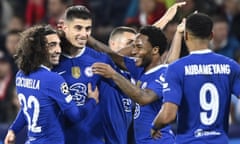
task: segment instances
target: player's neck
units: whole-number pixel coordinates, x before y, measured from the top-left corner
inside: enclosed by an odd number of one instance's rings
[[[157,57],[153,57],[151,62],[148,66],[144,67],[144,70],[145,72],[153,68],[162,64],[163,64],[163,62],[160,56],[155,56]]]
[[[42,65],[50,69],[54,68],[53,67],[53,65],[49,63],[43,63]]]
[[[188,43],[188,46],[189,52],[194,51],[208,49],[209,41],[207,40],[192,40],[192,41]]]
[[[80,53],[82,52],[83,48],[79,48],[74,47],[70,48],[69,54],[71,57],[75,57],[76,56]]]

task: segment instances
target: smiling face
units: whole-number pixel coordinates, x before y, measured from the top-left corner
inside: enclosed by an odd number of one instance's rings
[[[136,65],[139,66],[147,67],[152,61],[152,49],[153,49],[151,44],[148,40],[148,36],[142,34],[138,34],[134,43],[134,46],[132,50],[132,54],[136,59]]]
[[[57,34],[48,34],[50,35],[46,35],[47,44],[46,45],[49,55],[49,62],[51,65],[55,65],[59,64],[60,56],[61,53],[60,40]]]
[[[66,21],[64,24],[63,30],[68,41],[75,47],[81,49],[86,46],[87,40],[91,33],[92,24],[92,20],[90,19],[80,19],[74,18],[76,19]]]

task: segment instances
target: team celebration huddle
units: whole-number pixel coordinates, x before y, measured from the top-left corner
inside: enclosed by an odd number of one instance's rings
[[[87,7],[80,5],[69,6],[58,21],[57,27],[52,27],[47,24],[40,24],[32,26],[21,32],[16,54],[14,58],[19,70],[16,74],[15,83],[17,95],[20,106],[17,116],[10,126],[4,140],[4,144],[11,144],[16,143],[17,134],[27,126],[27,137],[26,144],[225,144],[229,144],[228,132],[230,107],[232,95],[238,98],[240,97],[240,66],[236,61],[228,57],[216,53],[210,48],[209,44],[215,35],[213,31],[214,22],[211,16],[204,13],[195,11],[182,18],[176,27],[171,45],[163,31],[176,16],[178,10],[186,5],[186,2],[177,2],[166,10],[163,16],[151,25],[142,26],[137,31],[134,27],[120,26],[113,29],[108,40],[108,45],[91,35],[92,31],[94,16]],[[184,42],[189,54],[180,56]]]

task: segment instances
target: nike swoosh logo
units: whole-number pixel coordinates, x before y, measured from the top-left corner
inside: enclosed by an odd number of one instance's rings
[[[67,72],[65,71],[61,71],[63,72],[58,72],[59,75],[61,75]]]

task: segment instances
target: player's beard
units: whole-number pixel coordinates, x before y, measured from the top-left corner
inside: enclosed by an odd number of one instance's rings
[[[143,58],[139,58],[139,62],[140,61],[138,66],[146,68],[147,67],[151,64],[151,58],[145,57]]]

